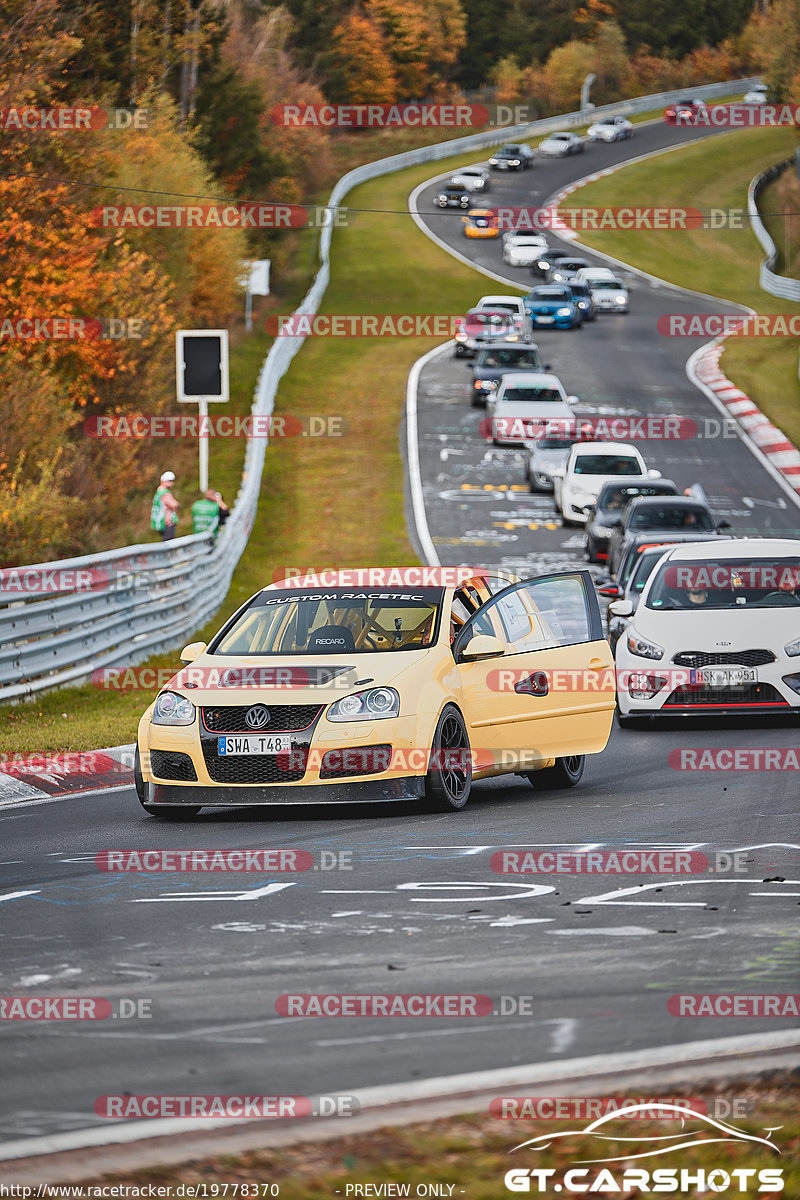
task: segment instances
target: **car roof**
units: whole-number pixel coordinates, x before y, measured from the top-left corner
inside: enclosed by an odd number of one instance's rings
[[[482,352],[493,353],[497,350],[502,348],[509,349],[517,349],[525,352],[534,351],[539,352],[539,347],[537,343],[520,341],[516,335],[510,335],[493,340],[490,344],[480,347],[478,353]],[[479,310],[483,312],[486,310]]]
[[[642,483],[633,482],[627,483],[620,480],[611,480],[601,488],[600,496],[607,488],[618,487],[638,487],[642,486],[663,487],[664,491],[661,495],[653,497],[632,497],[631,503],[640,499],[652,499],[661,502],[666,498],[673,499],[679,498],[676,484],[671,479],[655,478]],[[675,489],[671,493],[670,488]]]
[[[523,297],[505,294],[492,294],[481,297],[478,303],[479,305],[491,303],[495,303],[499,301],[506,302],[512,301],[516,303],[520,301]]]
[[[708,509],[708,504],[696,498],[679,495],[661,495],[663,496],[643,497],[636,497],[631,502],[638,507],[657,506],[663,504],[666,499],[671,505],[689,509],[695,508]],[[653,480],[654,484],[660,483],[660,480]]]
[[[723,557],[731,559],[739,559],[759,555],[778,554],[788,556],[800,556],[800,539],[741,538],[721,539],[713,538],[701,543],[694,542],[676,547],[672,554],[678,553],[691,559],[702,558],[709,545],[713,546],[715,558]]]
[[[568,131],[556,131],[549,134],[548,138],[564,137],[568,137],[575,136],[572,132]]]
[[[473,208],[468,211],[467,216],[494,216],[494,210],[482,208]]]
[[[617,278],[613,271],[606,267],[600,267],[588,265],[584,274],[592,278]]]
[[[511,320],[511,315],[506,309],[492,309],[491,307],[481,308],[474,307],[468,310],[466,314],[467,318],[471,316],[479,316],[483,317],[492,315],[501,317]]]
[[[532,387],[540,387],[547,386],[561,388],[563,387],[561,381],[556,375],[537,371],[531,371],[527,372],[515,372],[510,382],[511,386],[518,388],[528,385]]]
[[[623,452],[635,455],[640,457],[640,453],[636,447],[628,443],[608,442],[597,443],[597,450],[601,453],[610,455],[617,455]]]

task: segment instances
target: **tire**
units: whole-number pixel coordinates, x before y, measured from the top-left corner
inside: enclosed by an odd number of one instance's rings
[[[146,802],[149,788],[143,779],[138,743],[135,750],[134,767],[134,784],[138,800],[146,813],[157,818],[169,820],[193,819],[200,811],[201,806],[177,806],[155,805]]]
[[[425,779],[425,797],[427,805],[431,810],[448,812],[462,810],[468,802],[472,784],[472,766],[468,757],[464,769],[447,769],[446,764],[430,764]],[[469,740],[464,720],[458,709],[452,704],[447,704],[440,716],[432,741],[432,753],[463,750],[469,756]]]
[[[597,557],[596,550],[591,541],[587,538],[586,551],[585,550],[588,563],[596,563],[599,561]]]
[[[576,786],[581,780],[585,766],[585,755],[578,755],[557,759],[553,767],[528,774],[528,779],[534,787],[548,789],[564,789]]]

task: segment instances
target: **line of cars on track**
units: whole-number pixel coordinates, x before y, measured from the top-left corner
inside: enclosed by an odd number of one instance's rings
[[[728,521],[716,517],[699,483],[681,492],[676,483],[649,466],[635,444],[602,440],[575,410],[579,402],[551,372],[525,325],[514,336],[501,336],[477,349],[472,364],[471,404],[488,409],[483,431],[495,445],[523,449],[526,476],[531,492],[550,492],[563,525],[585,527],[585,554],[590,563],[605,564],[609,574],[594,581],[599,597],[607,604],[606,622],[618,680],[618,720],[624,727],[658,715],[704,716],[749,713],[792,715],[800,714],[800,541],[785,539],[741,539],[734,536]],[[519,305],[516,297],[486,296],[480,302],[486,309]]]

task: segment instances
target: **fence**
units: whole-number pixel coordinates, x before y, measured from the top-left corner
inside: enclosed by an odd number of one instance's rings
[[[188,536],[166,543],[145,544],[23,569],[45,575],[45,583],[31,575],[17,589],[0,588],[0,700],[20,699],[50,688],[86,681],[96,670],[116,664],[134,665],[155,653],[177,647],[219,611],[256,517],[267,438],[248,438],[241,485],[230,516],[214,546],[209,535]],[[505,140],[524,139],[608,115],[625,115],[656,110],[688,93],[681,88],[499,130],[495,128],[378,160],[350,171],[335,184],[327,208],[338,208],[349,191],[359,184],[406,167],[479,150]],[[271,415],[278,385],[305,338],[281,337],[274,342],[262,366],[251,411],[255,417]],[[319,270],[297,313],[316,314],[329,281],[332,227],[328,224],[321,230]],[[691,95],[711,99],[749,89],[757,77],[691,88]],[[89,571],[91,587],[61,586],[75,571]]]

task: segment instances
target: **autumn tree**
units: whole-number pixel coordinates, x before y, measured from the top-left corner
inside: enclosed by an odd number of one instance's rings
[[[332,37],[332,48],[325,61],[329,81],[327,90],[332,99],[360,103],[390,103],[398,98],[398,82],[382,31],[369,17],[354,9],[349,12],[335,28]]]

